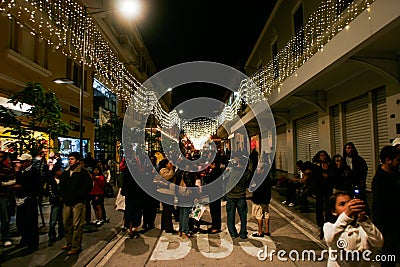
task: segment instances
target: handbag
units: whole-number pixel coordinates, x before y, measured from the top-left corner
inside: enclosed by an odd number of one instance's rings
[[[192,190],[186,186],[185,182],[184,181],[184,174],[182,174],[182,178],[180,182],[179,193],[182,196],[187,197],[191,195],[192,194]]]
[[[119,211],[124,211],[125,209],[125,195],[124,197],[121,193],[121,188],[120,188],[117,195],[115,203],[115,209]]]
[[[197,202],[196,202],[194,206],[194,208],[193,206],[190,215],[189,213],[189,218],[193,218],[197,220],[197,221],[201,221],[200,220],[205,210],[206,209],[204,205],[202,205]]]

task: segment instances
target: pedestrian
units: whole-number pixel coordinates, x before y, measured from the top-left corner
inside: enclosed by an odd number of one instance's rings
[[[235,165],[230,172],[228,179],[226,188],[231,190],[227,194],[226,213],[227,211],[227,222],[228,230],[230,235],[233,239],[239,237],[243,239],[247,239],[247,213],[248,209],[246,199],[246,189],[249,185],[250,175],[251,171],[249,170],[248,165],[247,158],[239,155],[235,155],[234,158]],[[238,233],[235,224],[235,215],[237,209],[239,216],[241,224],[241,228],[239,234]],[[243,174],[243,169],[245,170]]]
[[[358,251],[360,254],[372,248],[380,248],[383,244],[383,238],[381,233],[368,217],[365,210],[365,204],[363,200],[356,198],[350,194],[345,192],[336,192],[330,199],[331,214],[335,216],[335,221],[325,223],[323,228],[325,240],[330,251],[335,251],[338,253],[329,256],[327,266],[371,266],[371,262],[363,261],[362,257],[357,258],[357,262],[354,256],[354,251]],[[353,256],[351,260],[347,258],[349,255]],[[340,257],[337,255],[345,255],[346,257]]]
[[[136,239],[140,237],[138,228],[140,227],[142,219],[145,194],[141,187],[137,183],[130,172],[129,169],[125,168],[123,174],[122,186],[121,191],[121,195],[125,196],[124,226],[129,229],[130,238]],[[131,159],[134,161],[136,159]]]
[[[39,171],[32,165],[32,156],[29,154],[23,154],[19,157],[20,165],[16,163],[16,185],[14,186],[16,189],[16,203],[17,207],[16,222],[18,230],[22,236],[18,246],[23,247],[27,246],[29,250],[37,250],[39,244],[38,221],[38,197],[41,184]]]
[[[48,243],[51,247],[56,241],[61,239],[65,236],[65,232],[62,214],[63,214],[63,205],[60,193],[59,187],[61,174],[62,174],[62,170],[61,165],[57,164],[53,166],[53,167],[49,177],[47,185],[47,189],[49,196],[49,200],[51,207],[49,225],[49,233],[48,231],[49,239]],[[56,224],[58,224],[58,238],[56,235]]]
[[[12,245],[10,238],[9,231],[9,214],[8,210],[10,194],[10,190],[12,186],[16,184],[16,179],[15,172],[7,162],[8,158],[8,153],[4,151],[0,151],[0,183],[1,181],[0,188],[0,212],[1,234],[1,239],[3,246],[7,247]]]
[[[40,151],[37,156],[33,159],[32,164],[39,172],[40,174],[40,189],[38,197],[38,206],[41,218],[42,223],[42,227],[45,227],[45,224],[43,212],[43,206],[42,204],[44,195],[45,187],[46,182],[47,182],[49,171],[46,158],[46,152],[44,151]]]
[[[194,173],[189,171],[189,166],[188,164],[184,170],[178,169],[175,173],[175,182],[179,187],[177,195],[179,200],[182,204],[188,201],[193,198],[193,194],[199,193],[193,189],[195,182],[195,178]],[[191,206],[181,205],[179,208],[179,235],[183,238],[193,238],[193,232],[189,230],[189,217],[191,210]]]
[[[323,239],[323,226],[326,221],[327,214],[325,214],[328,205],[329,199],[333,191],[330,173],[331,173],[331,164],[332,160],[326,150],[319,150],[313,158],[313,163],[317,166],[314,172],[314,176],[316,188],[315,192],[316,196],[316,217],[317,225],[319,229],[319,234],[320,239]]]
[[[351,169],[345,164],[342,156],[340,155],[334,155],[332,158],[332,167],[330,173],[331,178],[332,182],[333,192],[334,193],[338,191],[351,191],[353,187],[349,176]]]
[[[211,218],[212,224],[211,222],[211,226],[208,230],[208,233],[213,234],[215,234],[221,232],[221,198],[219,198],[209,204]],[[221,158],[220,157],[216,157],[214,161],[206,168],[204,179],[205,184],[210,184],[215,181],[222,175],[222,171],[220,167],[221,162]],[[222,192],[222,185],[220,184],[219,183],[218,187],[213,187],[213,190],[220,192]]]
[[[367,206],[367,213],[369,213],[368,208],[368,204],[366,201],[366,180],[368,172],[368,167],[366,162],[359,154],[353,142],[349,142],[344,145],[343,151],[343,157],[344,161],[351,171],[349,175],[351,182],[353,187],[358,187],[361,192],[361,196]]]
[[[380,153],[380,159],[382,163],[378,168],[372,182],[373,204],[373,217],[375,225],[377,226],[382,233],[384,238],[384,244],[382,248],[382,254],[387,255],[395,255],[397,262],[400,262],[400,229],[398,225],[398,214],[400,214],[400,171],[399,173],[400,150],[392,146],[384,146]],[[395,266],[396,262],[382,262],[381,266]]]
[[[172,215],[174,211],[174,207],[171,205],[167,203],[162,203],[163,211],[162,209],[161,224],[161,230],[165,230],[166,233],[171,233],[176,234],[177,232],[173,227],[172,219]],[[174,172],[174,167],[171,162],[167,159],[164,159],[159,162],[160,174],[166,181],[173,183],[175,170]]]
[[[82,250],[82,245],[83,227],[85,223],[85,202],[92,188],[92,180],[87,170],[86,170],[80,166],[81,155],[77,152],[71,152],[68,156],[69,167],[65,169],[61,175],[60,184],[60,195],[64,203],[63,214],[63,220],[66,233],[65,235],[67,244],[62,247],[63,250],[69,250],[67,255],[74,255],[80,253]]]
[[[47,161],[48,171],[51,172],[54,166],[57,162],[57,159],[55,157],[55,153],[53,152],[52,151],[49,155],[49,159]]]
[[[143,223],[142,227],[145,232],[155,228],[155,222],[157,211],[158,207],[159,209],[160,202],[156,199],[151,196],[151,190],[150,193],[145,192],[145,200],[144,202],[146,203],[143,208]],[[145,173],[150,185],[156,185],[153,183],[149,181],[153,181],[156,172],[157,173],[154,167],[156,163],[156,159],[153,155],[151,158],[144,163]],[[156,191],[156,186],[155,186],[151,189],[155,191]]]
[[[101,170],[100,167],[97,166],[92,170],[93,187],[90,193],[89,193],[91,200],[91,204],[92,204],[96,219],[94,222],[95,225],[100,226],[104,223],[103,217],[104,201],[104,190],[106,182]]]
[[[270,219],[269,209],[269,205],[271,198],[271,192],[272,184],[270,174],[269,176],[267,166],[264,162],[256,169],[259,175],[265,178],[260,186],[254,191],[251,199],[253,203],[252,212],[252,216],[256,218],[258,226],[258,231],[252,234],[253,237],[259,237],[270,236],[269,217]],[[265,219],[265,232],[263,232],[263,222]]]

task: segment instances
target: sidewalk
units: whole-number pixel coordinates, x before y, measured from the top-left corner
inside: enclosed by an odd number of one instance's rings
[[[85,228],[82,244],[84,250],[79,255],[67,256],[65,251],[60,249],[65,243],[65,238],[55,242],[53,246],[48,246],[48,225],[50,213],[50,205],[44,202],[43,210],[46,226],[39,229],[39,250],[29,253],[23,249],[17,249],[14,245],[19,244],[20,236],[16,236],[15,217],[12,221],[11,227],[13,236],[12,239],[13,246],[6,248],[1,248],[0,253],[0,266],[7,266],[86,266],[121,230],[123,213],[114,210],[115,198],[105,198],[105,207],[107,215],[110,219],[110,223],[106,223],[99,227],[92,225]],[[41,220],[39,215],[39,226],[41,226]],[[92,219],[94,219],[94,215],[92,210]]]
[[[316,221],[315,206],[315,199],[308,197],[310,210],[307,212],[303,213],[293,207],[289,207],[286,205],[282,204],[282,201],[286,200],[285,189],[272,188],[272,195],[271,204],[278,208],[278,210],[283,211],[287,214],[289,214],[290,218],[297,223],[305,228],[306,230],[319,239],[317,235],[318,229]],[[283,176],[289,178],[295,177],[293,176],[295,175],[284,172],[277,170],[270,172],[273,184],[275,184],[279,178]],[[370,209],[372,206],[372,192],[367,192],[367,199]]]

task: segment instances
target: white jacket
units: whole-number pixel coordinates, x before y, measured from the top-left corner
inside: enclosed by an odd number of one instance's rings
[[[362,251],[380,248],[383,246],[383,238],[381,233],[369,218],[363,222],[358,221],[355,226],[349,225],[354,219],[349,217],[343,212],[338,218],[334,224],[328,222],[323,226],[325,240],[330,250],[336,250],[336,252],[332,252],[332,256],[336,256],[336,259],[329,257],[327,267],[340,266],[372,266],[372,260],[376,257],[372,254],[364,254],[371,259],[371,263],[363,260]],[[356,260],[352,261],[353,257],[349,251],[359,251],[360,261]]]

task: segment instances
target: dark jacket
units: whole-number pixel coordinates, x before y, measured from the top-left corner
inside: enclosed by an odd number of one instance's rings
[[[395,235],[400,238],[400,229],[398,225],[398,217],[400,213],[400,172],[393,173],[389,173],[384,170],[379,166],[375,175],[372,182],[373,202],[373,218],[374,223],[382,233],[384,237],[388,235]]]
[[[9,185],[4,185],[4,187],[1,183],[10,183],[11,182],[16,179],[14,170],[10,167],[8,165],[0,164],[0,193],[0,197],[8,197],[9,193],[8,188]]]
[[[234,199],[237,198],[242,198],[246,196],[246,188],[248,187],[250,178],[251,178],[251,171],[247,168],[239,180],[235,186],[234,184],[237,179],[240,175],[242,168],[238,167],[233,167],[229,175],[228,179],[227,188],[231,188],[229,187],[234,186],[228,193],[227,196]]]
[[[124,171],[122,175],[123,175],[122,180],[121,195],[122,195],[131,199],[137,200],[143,202],[143,200],[145,196],[145,194],[143,190],[136,181],[133,177],[129,171]]]
[[[365,190],[366,186],[366,180],[368,172],[368,166],[365,160],[360,156],[355,156],[353,157],[352,158],[352,164],[353,168],[350,173],[350,181],[351,179],[353,185],[358,186],[363,189]],[[346,158],[344,158],[344,163],[346,163]]]
[[[271,199],[271,190],[272,184],[270,175],[268,174],[261,185],[254,191],[251,200],[256,204],[269,204]]]
[[[60,195],[63,200],[65,205],[69,206],[73,206],[79,203],[85,203],[86,200],[93,186],[92,180],[87,170],[81,167],[82,166],[77,166],[70,177],[70,168],[68,168],[61,174],[59,187],[60,189]]]
[[[31,165],[31,166],[27,168],[29,169],[25,171],[19,170],[21,171],[16,172],[16,183],[22,186],[18,189],[16,191],[16,197],[19,198],[29,197],[30,198],[35,198],[39,195],[41,183],[40,180],[40,174],[38,170]]]
[[[56,181],[54,176],[52,177],[50,177],[47,182],[47,189],[49,196],[49,201],[51,205],[59,205],[62,203],[60,198],[61,198],[60,194],[59,185]]]

